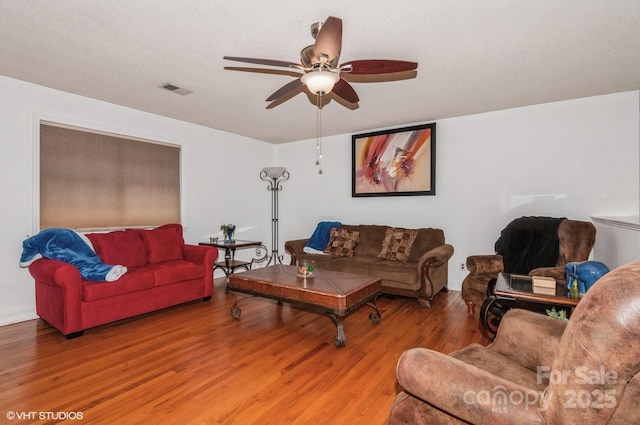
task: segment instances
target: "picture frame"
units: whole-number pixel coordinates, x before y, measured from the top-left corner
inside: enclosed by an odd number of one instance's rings
[[[436,123],[425,124],[387,130],[352,135],[352,197],[436,195]]]

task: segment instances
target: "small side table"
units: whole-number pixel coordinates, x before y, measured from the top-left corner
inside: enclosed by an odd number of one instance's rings
[[[211,246],[220,249],[224,249],[224,261],[216,262],[214,266],[214,273],[216,269],[220,269],[225,273],[227,284],[229,276],[238,269],[251,270],[254,263],[265,261],[268,253],[266,246],[263,245],[261,241],[237,240],[233,240],[230,242],[223,240],[222,241],[212,242],[200,242],[199,245]],[[235,253],[236,249],[245,249],[247,248],[255,248],[257,258],[252,259],[250,262],[245,261],[235,260]],[[261,254],[264,249],[264,255]],[[228,286],[226,291],[228,294]]]
[[[484,329],[491,337],[495,337],[502,318],[508,310],[518,307],[536,311],[548,307],[565,307],[569,310],[568,316],[580,300],[567,296],[567,288],[565,284],[556,282],[556,295],[547,295],[534,293],[532,287],[532,276],[503,273],[499,273],[497,279],[492,279],[489,283],[487,291],[488,296],[480,309],[480,320]],[[536,306],[539,308],[530,308]]]

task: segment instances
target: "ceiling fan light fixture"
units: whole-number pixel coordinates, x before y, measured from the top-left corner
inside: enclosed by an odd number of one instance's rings
[[[312,94],[327,94],[331,92],[334,86],[339,80],[340,78],[338,74],[328,71],[317,70],[304,74],[301,78],[302,83],[306,85]]]
[[[348,82],[340,77],[342,72],[349,72],[353,75],[386,74],[396,74],[408,71],[416,71],[417,63],[404,61],[380,59],[357,60],[348,62],[341,65],[339,61],[342,47],[342,19],[330,16],[322,23],[315,23],[311,25],[311,34],[315,40],[314,44],[304,47],[300,53],[300,64],[277,60],[241,57],[223,56],[224,59],[254,64],[297,69],[305,73],[301,75],[295,72],[296,79],[284,85],[266,99],[270,104],[266,107],[269,109],[289,99],[303,91],[301,86],[305,86],[309,93],[316,96],[316,162],[319,174],[322,174],[321,164],[322,156],[322,110],[324,102],[323,96],[328,95],[338,85],[330,99],[342,99],[347,103],[357,105],[359,98],[355,91]],[[283,173],[288,177],[288,173],[282,168],[272,167],[263,169],[264,175],[274,178]],[[245,69],[224,67],[228,69],[255,71],[251,68]],[[391,78],[383,81],[392,81]]]

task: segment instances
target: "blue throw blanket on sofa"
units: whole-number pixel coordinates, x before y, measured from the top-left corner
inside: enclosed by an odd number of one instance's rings
[[[319,222],[314,232],[311,236],[305,247],[303,249],[304,252],[310,254],[323,254],[323,251],[329,242],[330,238],[330,231],[332,227],[338,228],[342,227],[340,222],[334,222],[322,221],[324,222]]]
[[[58,228],[50,228],[41,231],[23,241],[23,250],[20,262],[20,267],[27,267],[35,261],[43,257],[62,261],[70,264],[79,269],[83,279],[94,281],[115,281],[127,272],[127,268],[121,265],[108,265],[103,263],[93,249],[86,237],[70,229]]]

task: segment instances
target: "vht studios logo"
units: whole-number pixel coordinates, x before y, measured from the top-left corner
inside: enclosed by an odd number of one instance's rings
[[[43,411],[7,411],[4,416],[10,421],[17,420],[21,421],[28,420],[30,421],[39,420],[58,421],[69,420],[82,420],[84,417],[83,412],[65,412]]]

